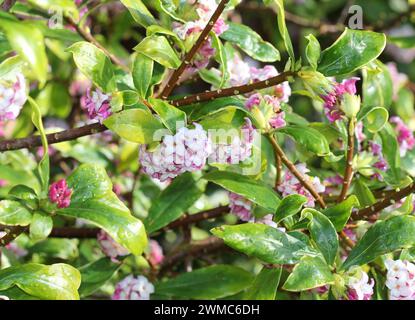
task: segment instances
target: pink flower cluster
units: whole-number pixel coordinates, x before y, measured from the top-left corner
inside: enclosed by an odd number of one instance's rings
[[[190,129],[183,127],[179,129],[175,135],[166,135],[161,143],[154,152],[149,152],[144,144],[140,146],[140,150],[139,159],[143,172],[152,177],[161,181],[168,181],[185,172],[193,172],[202,169],[205,165],[207,159],[211,152],[211,143],[206,132],[201,125],[194,123],[195,129]]]
[[[234,134],[226,135],[220,134],[214,135],[210,132],[209,137],[212,142],[212,152],[209,156],[209,161],[213,163],[232,164],[236,164],[245,160],[251,156],[253,144],[255,136],[255,130],[250,119],[245,117],[245,123],[241,129],[241,135],[231,131]],[[232,140],[228,142],[228,138]]]
[[[154,285],[150,282],[149,282],[147,278],[141,275],[136,278],[131,275],[129,275],[117,284],[113,295],[111,300],[149,300],[152,293],[154,293]]]
[[[117,257],[122,256],[128,255],[129,251],[125,248],[116,242],[108,233],[101,229],[97,236],[97,239],[103,253],[110,258],[114,262],[118,262]]]
[[[324,194],[329,195],[333,194],[338,188],[338,187],[343,185],[343,176],[342,178],[339,174],[335,174],[337,175],[325,179],[324,181],[325,189]]]
[[[390,118],[390,122],[395,125],[395,130],[400,148],[400,153],[401,157],[405,156],[408,150],[412,150],[414,148],[415,144],[415,139],[413,133],[407,125],[403,122],[401,118],[395,116]]]
[[[387,270],[386,281],[386,285],[389,290],[389,296],[390,300],[415,300],[415,265],[405,260],[398,260],[394,261],[389,259],[385,261],[385,263]]]
[[[311,207],[315,207],[315,202],[314,198],[307,189],[305,189],[298,179],[289,171],[287,170],[284,175],[284,178],[282,182],[278,187],[278,191],[280,191],[284,197],[293,194],[297,194],[304,195],[308,200],[305,206]],[[307,169],[305,164],[300,163],[296,165],[297,169],[301,174],[309,183],[313,185],[314,189],[319,193],[323,193],[325,190],[325,186],[323,185],[318,177],[311,177],[308,175],[309,169]]]
[[[374,279],[369,279],[368,274],[359,268],[353,275],[348,278],[347,287],[347,296],[348,300],[370,300],[374,292],[373,290],[374,284]]]
[[[99,120],[101,123],[112,114],[111,106],[110,104],[111,96],[103,93],[98,89],[91,93],[91,89],[88,89],[85,95],[81,97],[81,106],[87,113],[89,119],[94,120]]]
[[[324,101],[324,107],[325,113],[327,117],[330,122],[334,122],[340,119],[344,116],[344,112],[341,110],[341,106],[342,100],[343,95],[347,93],[352,95],[356,94],[356,82],[361,79],[354,77],[353,78],[347,79],[340,83],[335,82],[334,85],[333,90],[327,94],[322,96],[322,98]]]
[[[17,73],[15,82],[5,81],[0,81],[0,121],[13,120],[17,118],[21,110],[27,99],[26,86],[26,82],[24,77],[21,73]]]
[[[253,106],[259,106],[263,103],[268,105],[272,108],[275,113],[269,120],[270,126],[275,129],[281,128],[286,126],[285,116],[285,112],[281,110],[280,105],[281,100],[274,96],[267,95],[263,95],[259,93],[256,93],[249,97],[246,102],[245,106],[248,110],[252,110]]]
[[[379,159],[373,165],[373,167],[380,170],[381,171],[386,171],[388,168],[388,164],[384,158],[382,152],[382,146],[377,143],[373,141],[369,141],[369,147],[373,155],[377,157]],[[382,176],[377,172],[371,177],[379,179],[377,180],[382,180]]]
[[[51,202],[57,204],[57,207],[61,209],[64,208],[69,207],[71,199],[72,191],[73,190],[69,188],[65,179],[62,179],[50,185],[49,192],[49,198]]]
[[[159,243],[155,240],[150,240],[149,243],[149,253],[147,254],[147,258],[151,265],[154,267],[158,266],[159,264],[163,262],[164,258],[163,250]]]

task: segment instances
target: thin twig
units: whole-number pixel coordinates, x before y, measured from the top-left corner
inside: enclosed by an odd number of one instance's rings
[[[355,119],[351,119],[349,122],[348,135],[347,149],[346,164],[343,181],[343,186],[340,194],[338,200],[339,203],[345,200],[348,191],[353,177],[353,168],[354,144],[354,127],[355,127],[354,123]]]
[[[322,208],[326,208],[326,205],[323,199],[320,195],[315,189],[313,185],[311,185],[303,175],[299,172],[295,166],[287,157],[284,152],[275,139],[272,135],[273,134],[268,134],[267,136],[273,147],[275,152],[276,152],[281,159],[282,162],[287,168],[310,193],[316,200]]]
[[[196,42],[188,53],[186,54],[184,59],[179,68],[174,71],[168,82],[162,91],[161,96],[163,99],[167,99],[170,95],[180,80],[181,76],[192,60],[195,55],[207,40],[210,32],[219,18],[223,12],[227,4],[231,0],[222,0],[216,9],[214,13],[209,21],[201,33]]]
[[[1,238],[0,239],[0,247],[8,245],[11,242],[21,234],[25,232],[27,229],[27,227],[17,226],[13,226],[15,227],[8,227],[8,228],[4,230],[4,231],[8,232]]]
[[[415,184],[412,184],[402,190],[398,189],[392,193],[382,200],[381,200],[370,206],[353,213],[352,214],[352,220],[360,220],[371,216],[376,214],[382,210],[394,204],[409,195],[415,192]]]

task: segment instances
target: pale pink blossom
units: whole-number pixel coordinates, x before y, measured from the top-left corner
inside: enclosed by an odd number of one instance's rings
[[[415,265],[405,260],[393,260],[389,259],[385,261],[385,265],[387,269],[386,282],[386,286],[389,290],[389,300],[415,300]]]
[[[184,127],[179,129],[175,135],[166,135],[163,139],[162,143],[152,152],[147,151],[147,147],[141,144],[139,159],[143,172],[152,177],[161,181],[168,181],[185,172],[194,172],[200,170],[205,166],[207,159],[210,154],[212,149],[210,140],[206,132],[201,125],[194,123],[195,129],[189,129]]]
[[[284,175],[283,181],[278,187],[278,191],[280,191],[284,197],[293,194],[297,194],[304,195],[308,200],[305,206],[310,207],[315,207],[315,200],[308,190],[304,188],[304,187],[298,180],[291,172],[287,170]],[[319,177],[311,177],[307,174],[309,171],[304,164],[301,163],[296,165],[297,169],[304,178],[306,180],[311,184],[318,193],[322,193],[325,191],[325,187],[320,181]]]
[[[103,253],[110,258],[114,262],[118,262],[117,257],[122,256],[128,255],[129,251],[125,248],[116,242],[108,233],[101,229],[97,236],[97,239]]]
[[[0,81],[0,121],[13,120],[17,118],[21,110],[27,99],[26,82],[24,77],[21,73],[17,73],[15,81]]]
[[[209,156],[209,161],[212,163],[237,164],[247,159],[251,156],[255,134],[255,130],[250,119],[245,117],[245,123],[240,130],[240,134],[236,131],[230,131],[228,135],[220,133],[221,134],[215,134],[209,133],[209,136],[212,142],[212,152]]]
[[[252,217],[252,212],[253,206],[252,202],[242,196],[235,193],[229,193],[229,197],[230,205],[229,203],[230,211],[230,212],[238,217],[243,221],[250,221]]]
[[[395,62],[390,62],[386,64],[392,79],[393,91],[393,100],[396,101],[398,100],[398,96],[399,90],[403,88],[408,81],[408,77],[405,73],[400,73]]]
[[[89,119],[94,120],[99,120],[101,123],[112,114],[111,105],[110,106],[111,96],[106,94],[105,94],[97,88],[91,95],[91,91],[92,90],[88,89],[86,94],[81,97],[81,106],[87,113]]]
[[[136,278],[132,275],[129,275],[117,284],[113,295],[111,300],[149,300],[151,294],[155,292],[154,285],[150,282],[149,282],[147,278],[141,275]]]
[[[369,279],[368,274],[359,268],[353,272],[353,275],[349,276],[346,286],[347,286],[347,296],[348,300],[370,300],[374,292],[373,290],[374,284],[374,279]]]
[[[280,105],[281,101],[275,96],[265,95],[259,94],[261,93],[257,93],[250,96],[246,102],[245,105],[246,108],[251,111],[254,106],[258,107],[263,103],[269,106],[273,109],[274,113],[268,120],[271,127],[275,129],[281,128],[286,126],[285,116],[285,112],[281,110]]]
[[[149,243],[149,249],[148,260],[153,267],[157,266],[161,263],[163,262],[164,258],[163,250],[159,243],[155,240],[150,240]]]
[[[401,157],[405,156],[408,150],[412,150],[414,148],[415,144],[415,139],[413,133],[407,125],[403,122],[401,118],[400,118],[396,116],[390,118],[390,122],[394,124],[395,124],[395,130],[400,148],[400,153]]]
[[[71,199],[72,191],[73,190],[69,188],[65,179],[62,179],[52,184],[49,189],[49,198],[51,202],[57,204],[57,207],[61,209],[64,208],[69,207]]]

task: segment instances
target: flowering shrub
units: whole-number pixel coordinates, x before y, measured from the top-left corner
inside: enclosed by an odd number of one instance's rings
[[[58,1],[50,0],[0,1],[0,137],[0,300],[31,299],[101,299],[126,300],[171,299],[218,299],[415,300],[415,220],[413,203],[415,164],[413,57],[415,48],[413,5],[402,0],[398,6],[389,1],[356,1],[355,7],[345,0],[212,0]]]

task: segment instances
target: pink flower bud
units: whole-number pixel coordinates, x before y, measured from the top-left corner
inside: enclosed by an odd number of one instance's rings
[[[111,96],[103,93],[98,89],[91,94],[91,90],[88,88],[86,95],[81,97],[81,106],[87,113],[89,119],[94,120],[99,120],[101,123],[112,114],[110,102]]]
[[[72,189],[68,187],[65,179],[62,179],[52,184],[49,189],[49,198],[51,202],[57,204],[57,207],[62,209],[63,208],[69,207],[72,193]]]
[[[243,221],[250,221],[252,217],[252,202],[239,195],[235,193],[229,193],[229,197],[230,205],[229,203],[230,211],[230,212],[238,217]]]
[[[159,265],[164,259],[163,249],[162,248],[156,240],[150,240],[149,244],[150,250],[148,255],[148,259],[151,265],[154,266],[154,267]]]
[[[139,276],[136,278],[131,275],[121,281],[117,284],[113,295],[111,300],[149,300],[152,293],[154,293],[154,288],[153,283],[149,282],[147,278],[143,276]]]
[[[408,150],[412,150],[414,148],[415,144],[415,139],[413,133],[407,125],[403,122],[401,118],[395,116],[390,118],[390,122],[396,125],[395,130],[400,148],[400,154],[403,158],[405,156]]]

